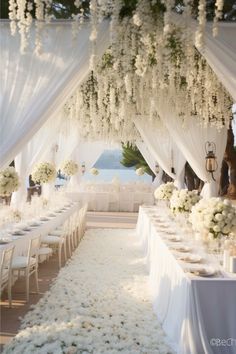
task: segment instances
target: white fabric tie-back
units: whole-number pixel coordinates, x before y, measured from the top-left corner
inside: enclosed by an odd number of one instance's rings
[[[181,152],[176,145],[165,127],[160,125],[152,124],[148,122],[137,117],[134,119],[134,123],[142,138],[148,149],[152,155],[154,159],[158,162],[162,169],[171,177],[175,180],[175,184],[179,189],[184,188],[184,171],[186,160]],[[172,172],[172,166],[174,169],[175,173]]]
[[[159,110],[160,115],[171,136],[176,143],[190,165],[199,178],[205,182],[201,195],[206,198],[212,197],[218,195],[220,172],[222,162],[225,150],[227,139],[227,130],[225,127],[219,131],[214,127],[202,127],[197,122],[197,118],[191,117],[183,128],[182,122],[169,108],[161,109],[163,110]],[[207,141],[216,143],[216,155],[218,164],[218,168],[215,174],[216,183],[205,169],[205,156],[206,158],[205,144]]]
[[[0,168],[10,163],[19,152],[52,114],[59,112],[62,106],[71,94],[85,78],[89,72],[90,44],[89,38],[91,29],[89,24],[85,23],[82,27],[75,42],[72,41],[71,32],[71,23],[49,23],[46,28],[48,33],[43,38],[43,47],[44,51],[42,55],[38,57],[33,51],[31,42],[29,50],[25,55],[20,55],[19,48],[20,40],[19,35],[13,36],[10,33],[9,22],[1,22],[0,27],[1,64],[0,67],[0,101],[1,105],[0,118]],[[109,44],[109,21],[105,21],[100,24],[98,32],[97,42],[97,55],[103,54]],[[29,39],[33,40],[32,32]]]

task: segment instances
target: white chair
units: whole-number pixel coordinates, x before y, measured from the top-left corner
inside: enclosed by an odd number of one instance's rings
[[[2,258],[1,262],[0,271],[0,291],[2,294],[2,292],[7,286],[8,295],[9,307],[13,306],[12,305],[12,297],[11,293],[12,281],[12,260],[15,246],[14,245],[10,247],[7,247],[9,248],[3,250]]]
[[[35,278],[37,293],[39,292],[38,283],[38,253],[40,246],[40,236],[31,239],[30,242],[27,256],[19,256],[13,257],[12,264],[12,269],[13,275],[17,272],[19,278],[23,272],[23,276],[25,276],[26,280],[26,300],[28,303],[29,299],[29,280],[31,275],[35,273]]]
[[[55,230],[51,232],[47,235],[46,236],[42,236],[41,240],[42,244],[48,245],[45,247],[47,248],[51,248],[56,251],[58,251],[59,268],[61,268],[61,266],[62,248],[64,248],[64,255],[65,261],[67,258],[66,243],[68,236],[68,230],[67,221],[63,224],[63,228],[58,230]],[[70,244],[69,246],[69,254],[70,252]]]
[[[38,252],[39,262],[40,263],[49,259],[49,258],[52,254],[53,253],[53,249],[48,247],[46,246],[48,245],[41,244]]]

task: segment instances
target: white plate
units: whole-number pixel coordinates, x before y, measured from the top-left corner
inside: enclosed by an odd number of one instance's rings
[[[171,250],[174,251],[184,253],[190,252],[192,250],[187,246],[178,246],[174,247],[170,247]]]
[[[199,268],[199,267],[188,268],[187,271],[188,272],[194,275],[202,277],[210,277],[216,274],[216,269],[212,268],[214,267],[209,266],[207,267],[203,267]]]
[[[202,261],[202,257],[198,255],[190,254],[187,255],[186,253],[182,255],[183,256],[178,257],[178,259],[184,262],[189,263],[200,263]]]

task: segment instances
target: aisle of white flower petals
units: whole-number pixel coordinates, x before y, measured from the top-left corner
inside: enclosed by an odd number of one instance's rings
[[[22,330],[5,349],[4,353],[19,353],[54,354],[91,353],[98,354],[127,353],[131,354],[140,353],[153,354],[157,353],[166,354],[171,352],[166,343],[165,336],[153,312],[150,300],[147,279],[147,274],[141,251],[138,246],[134,230],[119,230],[98,229],[87,231],[85,237],[76,251],[68,265],[61,270],[51,289],[25,317],[22,321]]]

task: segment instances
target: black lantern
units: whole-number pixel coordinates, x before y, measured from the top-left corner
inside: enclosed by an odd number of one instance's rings
[[[160,168],[157,162],[155,165],[155,173],[156,175],[160,172]]]
[[[83,175],[84,174],[86,170],[85,165],[85,163],[82,163],[81,167],[81,171]]]
[[[209,141],[205,143],[206,156],[206,160],[205,167],[207,172],[211,173],[212,178],[215,182],[215,179],[213,173],[217,170],[218,166],[216,156],[216,146],[214,142],[209,142]]]

